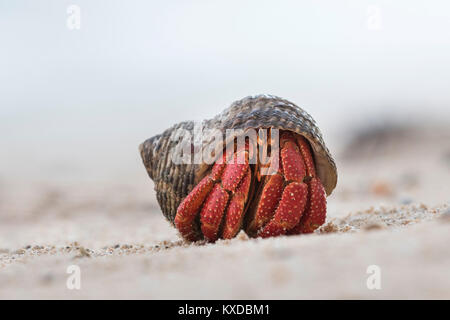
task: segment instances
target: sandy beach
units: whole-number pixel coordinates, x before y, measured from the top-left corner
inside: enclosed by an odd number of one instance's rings
[[[209,244],[202,243],[188,244],[182,241],[173,227],[164,219],[156,202],[152,184],[139,160],[136,146],[136,163],[126,165],[131,168],[126,177],[94,180],[85,184],[39,178],[28,180],[2,178],[0,188],[1,207],[0,238],[0,298],[80,299],[85,298],[189,299],[270,299],[425,298],[450,299],[450,197],[450,130],[444,126],[432,125],[420,126],[395,126],[353,131],[344,142],[330,146],[335,155],[339,172],[338,187],[328,199],[328,220],[315,234],[265,239],[249,239],[242,231],[235,239]],[[70,290],[66,284],[68,277],[67,268],[72,265],[80,266],[81,274],[81,289]],[[367,285],[369,265],[380,269],[380,288],[370,290]]]

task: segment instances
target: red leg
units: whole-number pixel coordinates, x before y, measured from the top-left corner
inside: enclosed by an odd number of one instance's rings
[[[209,241],[213,241],[217,240],[218,236],[218,231],[226,205],[227,205],[229,197],[228,193],[218,184],[217,184],[207,198],[203,207],[200,215],[201,221],[201,230],[205,237]]]
[[[251,182],[251,171],[252,170],[248,169],[246,175],[240,183],[236,190],[231,199],[228,207],[222,236],[224,239],[228,239],[232,238],[237,234],[241,227],[245,208],[245,204],[247,200]]]
[[[247,232],[252,235],[257,233],[273,216],[280,201],[282,194],[284,181],[283,177],[279,174],[275,174],[268,177],[261,194],[255,214],[250,223],[247,229]]]
[[[311,233],[324,223],[326,219],[326,199],[324,187],[318,178],[313,178],[309,183],[309,188],[310,198],[305,212],[300,222],[291,232],[292,234],[307,233]]]
[[[310,177],[315,177],[316,175],[314,163],[314,161],[311,153],[309,144],[304,137],[296,135],[296,141],[300,149],[301,154],[306,168],[306,175]]]
[[[201,233],[202,232],[206,240],[213,242],[219,238],[220,229],[225,211],[227,211],[227,217],[224,231],[227,237],[232,237],[237,233],[241,225],[243,212],[248,196],[251,180],[251,172],[248,162],[248,153],[247,149],[243,149],[236,152],[235,157],[232,163],[216,163],[211,170],[211,174],[201,181],[182,202],[178,208],[175,220],[175,224],[184,238],[190,241],[198,240],[200,236],[196,230],[195,219],[200,210]],[[226,160],[225,154],[223,159]]]
[[[316,177],[315,167],[309,145],[304,137],[298,136],[297,138],[297,142],[300,148],[302,156],[305,162],[307,170],[307,175],[312,178],[308,183],[309,195],[310,195],[305,212],[299,224],[288,233],[290,234],[311,233],[326,221],[326,196],[324,188],[319,178]]]
[[[209,175],[204,178],[201,181],[181,203],[178,208],[177,213],[175,219],[175,225],[181,234],[184,238],[190,241],[194,241],[199,240],[199,236],[195,230],[194,221],[197,214],[204,200],[209,193],[212,189],[215,183]]]

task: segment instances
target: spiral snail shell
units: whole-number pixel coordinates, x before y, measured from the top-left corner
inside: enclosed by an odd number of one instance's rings
[[[303,136],[310,143],[316,167],[317,175],[320,179],[325,189],[326,194],[330,195],[337,183],[337,170],[335,162],[324,142],[322,135],[314,120],[306,111],[289,101],[272,95],[258,95],[244,98],[235,102],[229,107],[212,119],[206,120],[202,123],[204,128],[218,130],[223,133],[224,141],[231,138],[225,136],[226,129],[240,129],[244,131],[251,128],[270,128],[293,132]],[[165,217],[173,224],[179,204],[189,193],[198,182],[204,177],[211,165],[207,163],[185,163],[175,164],[172,160],[172,151],[179,147],[180,141],[174,138],[174,133],[188,131],[192,132],[195,128],[195,123],[191,121],[186,121],[174,125],[162,133],[151,138],[142,143],[139,148],[142,159],[149,176],[154,182],[158,202]],[[214,137],[204,133],[200,143],[203,148],[217,147],[210,145],[218,142]]]

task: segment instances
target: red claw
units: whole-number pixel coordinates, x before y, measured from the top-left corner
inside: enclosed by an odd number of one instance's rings
[[[267,237],[276,236],[284,234],[289,230],[296,226],[299,222],[305,207],[307,201],[308,189],[305,183],[293,182],[285,188],[279,205],[272,220],[257,234],[263,237]]]

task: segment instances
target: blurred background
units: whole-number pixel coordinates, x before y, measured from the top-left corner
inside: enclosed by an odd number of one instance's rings
[[[265,93],[283,97],[306,109],[315,119],[337,164],[339,175],[338,187],[328,199],[328,222],[356,211],[364,214],[339,223],[345,232],[358,230],[374,217],[384,227],[400,228],[432,217],[437,212],[450,211],[450,88],[450,2],[443,0],[242,1],[46,0],[0,0],[0,277],[0,297],[53,297],[60,294],[72,297],[63,285],[65,268],[81,245],[91,248],[91,256],[120,255],[115,248],[122,248],[130,254],[129,244],[146,248],[162,241],[178,242],[177,232],[163,219],[151,184],[137,150],[141,142],[180,121],[210,119],[234,101],[249,95]],[[304,262],[295,260],[292,270],[271,255],[261,257],[277,276],[281,267],[293,273],[291,290],[278,285],[279,278],[273,278],[278,291],[261,290],[245,280],[255,274],[252,263],[242,265],[230,260],[233,279],[219,283],[212,267],[206,289],[198,287],[197,279],[175,268],[173,282],[164,280],[165,272],[193,258],[191,274],[204,279],[195,261],[205,261],[201,248],[191,257],[186,250],[173,257],[170,251],[159,256],[145,255],[136,264],[121,260],[111,267],[112,260],[84,262],[93,290],[83,292],[84,297],[102,292],[109,298],[135,292],[138,287],[156,297],[190,296],[210,297],[224,287],[221,297],[259,297],[263,292],[279,297],[309,296],[316,289],[316,296],[321,297],[335,278],[346,282],[334,287],[340,294],[329,293],[333,297],[350,297],[356,294],[344,276],[332,274],[346,269],[349,278],[359,276],[342,259],[325,260],[318,249],[316,258],[308,254],[315,251],[304,247],[303,254],[291,254],[292,260],[310,256],[310,270]],[[434,276],[449,267],[441,259],[447,239],[436,238],[430,248],[400,247],[388,252],[381,237],[357,250],[363,267],[381,257],[401,257],[411,274],[410,278],[398,278],[405,270],[394,260],[391,270],[402,270],[390,275],[396,290],[384,292],[385,297],[397,297],[399,292],[416,296],[436,289],[435,295],[441,298],[450,278]],[[337,251],[327,242],[320,242],[328,256],[348,254],[346,248],[364,243],[362,236],[347,246],[336,240],[342,247]],[[43,260],[30,259],[32,265],[15,263],[42,254]],[[305,241],[315,248],[321,239],[312,237]],[[250,241],[248,255],[267,252],[254,250]],[[423,259],[423,252],[435,253],[434,259]],[[389,242],[409,244],[410,234],[403,234],[407,240]],[[430,271],[429,278],[416,275],[424,270]],[[363,296],[369,294],[365,287],[358,289]],[[335,268],[317,269],[335,263]],[[275,241],[262,243],[270,248]],[[312,279],[308,288],[304,279]],[[398,209],[382,209],[387,205]],[[412,252],[414,257],[402,256]]]
[[[416,115],[440,119],[449,116],[450,90],[450,4],[446,1],[322,1],[318,2],[278,1],[95,1],[84,0],[70,1],[2,1],[0,5],[0,108],[2,145],[0,157],[0,181],[60,180],[65,183],[103,179],[125,180],[130,175],[143,176],[136,145],[177,122],[188,119],[200,120],[214,116],[233,101],[248,95],[268,93],[286,98],[307,109],[317,121],[331,149],[340,141],[343,129],[359,123],[359,119],[381,114],[404,121]],[[76,12],[69,11],[71,4],[79,8],[79,30],[73,25]]]

